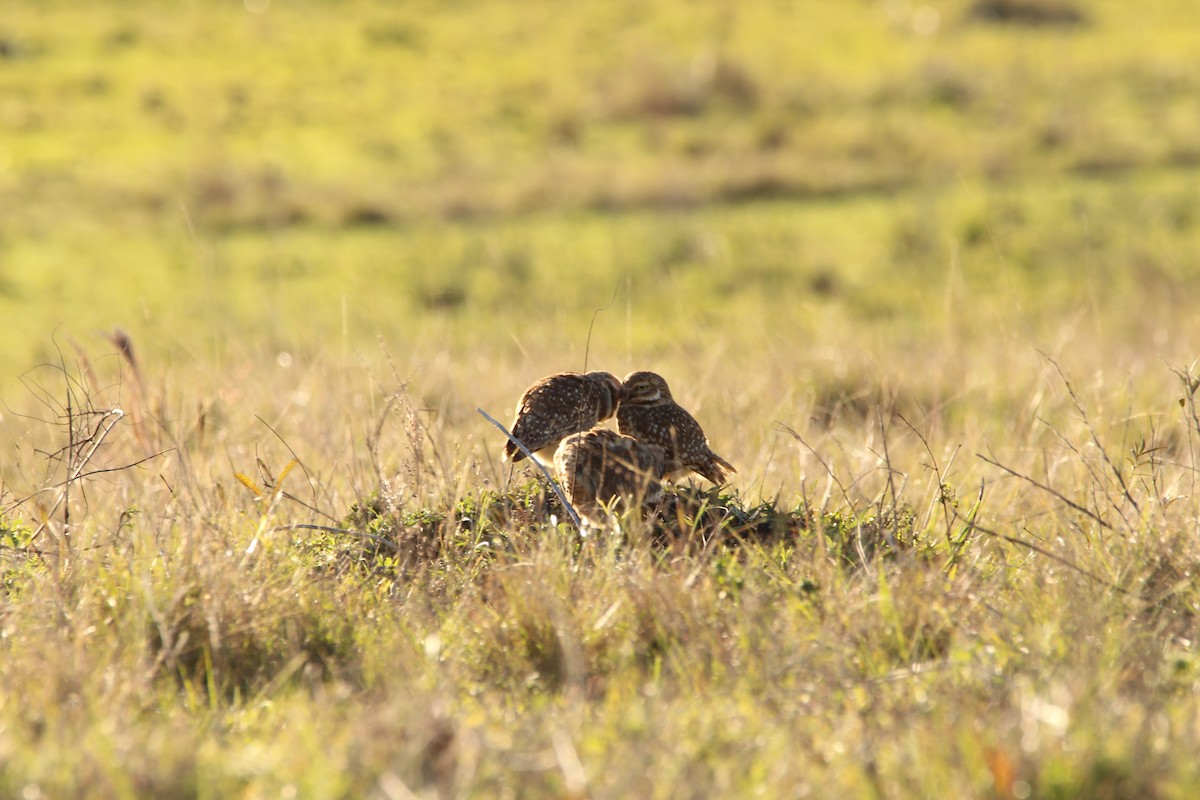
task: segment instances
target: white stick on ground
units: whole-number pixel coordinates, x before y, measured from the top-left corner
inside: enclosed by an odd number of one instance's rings
[[[536,465],[550,482],[553,489],[559,498],[570,517],[577,530],[582,534],[583,526],[580,517],[561,489],[558,483],[542,463],[536,459],[523,443],[499,422],[480,408],[476,408],[477,412],[503,432],[507,438],[517,446],[527,457],[530,461]]]

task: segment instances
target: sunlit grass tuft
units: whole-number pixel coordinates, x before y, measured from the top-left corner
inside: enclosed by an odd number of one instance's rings
[[[71,483],[71,529],[48,504],[68,487],[53,476],[89,450],[86,437],[61,451],[63,427],[42,429],[46,446],[23,467],[45,466],[45,501],[5,497],[3,664],[4,685],[29,688],[0,702],[6,788],[98,796],[300,791],[312,796],[364,795],[401,786],[418,793],[492,792],[511,785],[537,797],[579,790],[607,796],[693,796],[887,791],[897,796],[990,792],[1178,796],[1193,780],[1197,615],[1193,450],[1199,441],[1190,370],[1167,371],[1183,406],[1145,426],[1100,410],[1118,398],[1108,388],[1086,389],[1053,360],[1035,406],[1041,424],[979,458],[944,446],[947,432],[983,429],[974,409],[947,423],[879,404],[785,436],[821,474],[805,477],[795,498],[758,498],[741,487],[674,486],[658,507],[580,537],[540,475],[490,475],[480,448],[456,449],[454,427],[430,427],[406,400],[411,389],[375,382],[376,411],[351,418],[352,444],[321,453],[334,415],[282,407],[254,455],[243,431],[211,431],[221,448],[181,434],[191,421],[159,416],[161,376],[145,375],[146,397],[104,377],[124,360],[95,360],[97,391],[69,367],[71,406],[79,415],[121,393],[129,411]],[[144,444],[128,422],[138,411],[174,450],[132,467]],[[327,376],[321,408],[354,408],[355,386]],[[315,450],[287,432],[302,423]],[[498,452],[498,436],[489,430],[480,445]],[[42,383],[47,401],[68,389]],[[82,748],[46,747],[70,739]]]

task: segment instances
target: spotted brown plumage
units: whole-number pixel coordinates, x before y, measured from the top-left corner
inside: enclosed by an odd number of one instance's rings
[[[564,492],[583,519],[593,526],[599,526],[603,519],[604,509],[613,507],[614,503],[623,504],[626,509],[657,502],[662,496],[661,480],[665,467],[665,452],[660,446],[645,443],[603,427],[597,427],[585,432],[573,434],[563,439],[553,456],[556,476]]]
[[[627,376],[623,383],[623,398],[617,413],[618,428],[622,434],[633,437],[646,444],[655,444],[664,448],[666,456],[666,472],[668,476],[695,472],[715,484],[724,484],[736,469],[728,462],[713,452],[701,427],[692,415],[674,401],[667,383],[659,374],[647,371],[636,371]]]
[[[548,461],[552,458],[554,450],[562,439],[574,433],[585,431],[614,414],[621,396],[621,382],[610,372],[594,371],[584,374],[567,372],[555,374],[541,379],[528,388],[521,397],[511,431],[539,461]],[[503,459],[518,463],[526,456],[513,442],[507,441],[504,447]]]

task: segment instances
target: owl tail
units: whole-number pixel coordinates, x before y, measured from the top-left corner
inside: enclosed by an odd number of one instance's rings
[[[737,472],[736,468],[731,464],[716,454],[712,454],[709,462],[701,474],[708,480],[717,485],[722,485],[728,482],[730,475]]]
[[[525,459],[525,454],[511,441],[505,442],[504,451],[502,457],[502,461],[507,461],[515,463]]]

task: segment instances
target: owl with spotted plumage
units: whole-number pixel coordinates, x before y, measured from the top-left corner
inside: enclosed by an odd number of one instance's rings
[[[631,509],[658,502],[662,496],[661,480],[666,466],[666,454],[662,447],[645,443],[603,427],[596,427],[585,432],[572,434],[561,441],[553,457],[556,477],[564,492],[583,519],[593,526],[601,526],[606,511],[618,505]]]
[[[585,374],[568,372],[554,374],[541,379],[528,388],[520,399],[511,432],[540,461],[547,463],[552,461],[555,449],[563,439],[572,434],[587,431],[600,422],[613,416],[621,399],[622,383],[614,374],[603,371],[593,371]],[[525,455],[511,440],[505,443],[502,459],[516,463],[524,459]]]
[[[736,470],[730,463],[713,452],[700,425],[690,413],[675,402],[665,379],[651,371],[636,371],[627,376],[623,382],[623,395],[617,414],[618,428],[621,434],[632,437],[645,444],[657,445],[664,448],[666,460],[665,469],[667,477],[677,477],[693,471],[717,485],[723,485]]]

